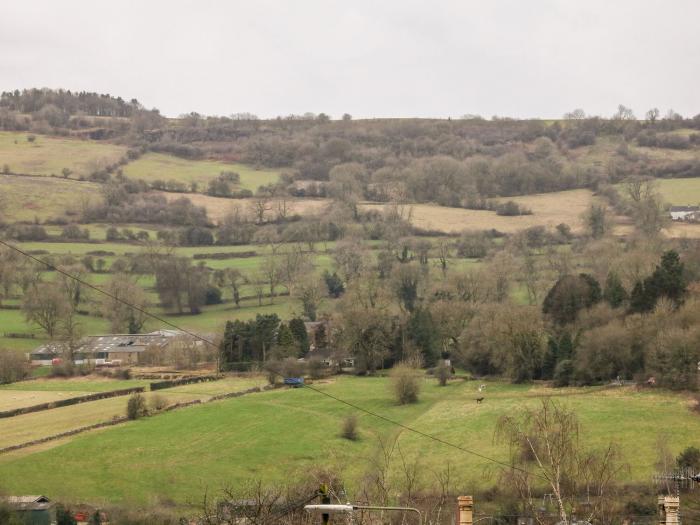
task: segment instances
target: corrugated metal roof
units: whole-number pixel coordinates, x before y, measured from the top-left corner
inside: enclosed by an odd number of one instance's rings
[[[142,352],[148,347],[164,347],[176,337],[187,336],[184,332],[173,330],[160,330],[146,334],[108,334],[89,336],[83,338],[75,349],[75,353],[92,353],[109,352],[113,353],[124,352]],[[62,354],[68,346],[63,342],[51,342],[43,345],[30,353],[34,355],[51,355]]]

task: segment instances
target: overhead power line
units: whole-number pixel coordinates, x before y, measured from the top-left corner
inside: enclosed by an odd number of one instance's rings
[[[307,384],[303,384],[303,387],[354,409],[381,420],[414,434],[498,465],[522,472],[549,482],[550,481],[546,476],[530,472],[524,469],[490,457],[424,432],[343,399]],[[161,317],[127,301],[64,270],[23,250],[0,238],[0,244],[15,252],[89,288],[168,326],[184,333],[206,344],[210,345],[218,350],[219,346],[214,342],[200,335],[179,326]],[[285,377],[280,372],[272,371],[276,376]]]

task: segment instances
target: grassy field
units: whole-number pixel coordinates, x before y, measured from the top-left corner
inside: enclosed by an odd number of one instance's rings
[[[107,421],[115,417],[125,416],[129,396],[120,396],[112,398],[92,401],[64,407],[7,418],[2,420],[2,432],[0,436],[0,447],[9,446],[54,435],[85,426]],[[202,397],[196,394],[186,394],[168,393],[164,390],[160,396],[170,403],[190,401]],[[156,393],[148,392],[144,394],[148,402]]]
[[[572,190],[567,191],[507,198],[501,200],[512,200],[530,209],[534,214],[514,217],[500,216],[490,211],[450,208],[427,204],[414,204],[410,206],[412,210],[412,223],[420,228],[450,233],[468,230],[485,230],[493,228],[505,233],[513,233],[534,226],[556,227],[559,223],[566,223],[575,231],[580,231],[583,227],[583,215],[593,200],[593,194],[587,190]],[[364,209],[383,208],[385,205],[365,204]]]
[[[379,437],[389,444],[396,439],[407,462],[417,462],[423,474],[451,463],[455,486],[475,488],[495,485],[493,465],[480,458],[456,451],[363,414],[359,417],[360,441],[350,442],[338,437],[340,424],[352,409],[306,389],[274,391],[193,407],[101,431],[78,436],[66,443],[0,456],[0,478],[7,480],[6,490],[22,493],[48,493],[59,499],[99,502],[110,499],[145,504],[163,498],[183,504],[200,501],[205,491],[215,492],[223,486],[257,477],[268,481],[305,478],[314,466],[342,470],[353,499],[360,480],[378,450]],[[665,431],[673,454],[697,441],[700,419],[689,411],[690,401],[684,395],[659,392],[639,392],[625,388],[609,390],[599,388],[551,390],[538,386],[489,383],[484,404],[474,404],[477,383],[457,381],[443,389],[426,379],[419,404],[399,407],[391,399],[386,378],[341,378],[317,387],[427,433],[501,460],[506,459],[506,450],[492,439],[497,420],[503,413],[517,413],[526,407],[536,407],[543,396],[551,396],[577,410],[583,426],[583,440],[592,448],[600,447],[612,440],[621,445],[631,469],[626,481],[644,483],[652,476],[656,454],[655,441]],[[400,459],[396,453],[392,458],[392,468],[397,469]]]
[[[99,192],[99,185],[95,183],[65,180],[51,177],[21,177],[10,175],[0,175],[0,218],[15,221],[33,221],[37,219],[41,221],[52,218],[65,217],[66,212],[75,213],[79,211],[81,203],[97,200]]]
[[[13,410],[11,409],[22,408],[73,397],[78,397],[82,395],[88,395],[90,392],[77,392],[55,391],[51,390],[45,391],[36,391],[17,389],[19,390],[12,390],[5,388],[0,388],[0,411]]]
[[[97,393],[143,386],[147,386],[150,382],[146,380],[138,380],[134,379],[124,380],[118,380],[93,376],[87,376],[85,377],[61,378],[50,378],[0,385],[0,393],[9,392],[74,392]]]
[[[53,175],[61,176],[64,168],[71,170],[71,179],[89,175],[94,172],[118,161],[127,152],[125,147],[106,143],[67,138],[50,137],[42,135],[33,135],[36,139],[32,142],[26,139],[30,133],[8,132],[0,132],[0,166],[8,165],[11,172],[15,173],[35,175]]]
[[[681,179],[662,179],[657,182],[658,189],[664,200],[670,204],[675,205],[696,205],[700,204],[700,178],[685,178]]]
[[[258,170],[239,163],[226,163],[217,161],[189,160],[165,154],[155,153],[148,153],[128,164],[123,170],[125,175],[131,178],[144,180],[151,183],[156,180],[167,181],[172,180],[187,184],[197,183],[200,191],[205,191],[209,181],[216,178],[224,170],[240,174],[240,187],[254,191],[260,186],[276,182],[279,177],[279,172],[272,170]]]
[[[83,426],[110,420],[114,417],[125,415],[128,395],[114,398],[94,401],[3,419],[0,437],[0,447],[13,445],[63,432]],[[90,393],[139,386],[146,386],[151,382],[142,380],[119,381],[103,379],[87,378],[73,378],[60,380],[30,381],[13,385],[8,385],[0,390],[0,410],[22,407]],[[265,380],[260,376],[252,377],[232,377],[212,382],[192,384],[143,394],[148,401],[155,396],[160,396],[170,404],[198,399],[206,400],[217,394],[242,391],[257,386],[264,386]],[[62,391],[54,390],[62,387]]]
[[[104,392],[141,386],[147,386],[150,382],[141,380],[112,380],[104,378],[86,378],[58,379],[43,379],[0,385],[0,411],[36,405],[68,398],[77,397],[93,393]]]

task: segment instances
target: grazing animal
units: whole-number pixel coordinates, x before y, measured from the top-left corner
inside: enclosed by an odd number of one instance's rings
[[[486,385],[485,384],[481,384],[478,388],[478,391],[481,392],[486,388]]]
[[[480,404],[484,399],[484,397],[478,397],[480,398],[476,398],[477,405],[478,404]]]

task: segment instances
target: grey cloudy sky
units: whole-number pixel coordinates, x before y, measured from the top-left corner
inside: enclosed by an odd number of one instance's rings
[[[171,116],[191,111],[220,115],[248,111],[264,117],[321,110],[336,117],[347,111],[357,117],[446,117],[472,113],[521,117],[557,117],[579,106],[591,114],[611,115],[620,102],[631,107],[640,115],[652,105],[690,115],[700,114],[700,30],[700,3],[696,0],[435,0],[429,1],[395,0],[143,0],[139,1],[57,0],[1,1],[0,6],[0,89],[47,87],[106,92],[138,100]]]

